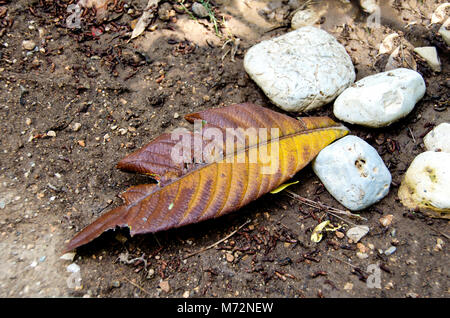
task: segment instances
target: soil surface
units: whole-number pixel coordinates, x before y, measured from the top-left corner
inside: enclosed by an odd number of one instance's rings
[[[406,209],[398,200],[398,187],[406,170],[416,155],[424,151],[423,136],[436,125],[450,120],[448,105],[450,80],[448,48],[437,35],[436,26],[430,25],[431,15],[440,2],[436,0],[383,1],[380,27],[368,27],[368,15],[353,1],[307,2],[319,11],[325,2],[329,4],[316,25],[333,34],[346,48],[353,60],[359,78],[385,70],[388,56],[378,56],[379,45],[387,35],[397,31],[401,36],[405,51],[397,63],[416,68],[424,76],[427,86],[426,95],[406,118],[386,128],[376,130],[347,125],[352,131],[375,147],[391,172],[393,180],[389,195],[379,203],[361,212],[364,222],[344,217],[344,221],[286,196],[268,194],[237,212],[211,221],[151,235],[140,235],[130,238],[126,231],[111,231],[78,250],[73,262],[81,268],[77,277],[65,268],[72,262],[59,259],[65,243],[78,231],[109,209],[121,203],[117,195],[129,186],[148,182],[147,178],[118,171],[115,166],[120,159],[164,132],[188,125],[182,117],[191,112],[243,102],[252,102],[279,111],[244,72],[243,58],[247,49],[260,41],[288,32],[291,14],[305,1],[211,1],[213,18],[192,18],[191,2],[161,1],[158,11],[143,34],[129,42],[130,33],[148,0],[113,1],[102,21],[94,10],[84,10],[80,29],[67,28],[66,20],[71,14],[66,0],[0,1],[0,151],[0,297],[449,297],[448,220],[430,218]],[[301,196],[344,210],[324,188],[308,166],[293,178],[300,183],[289,188]],[[327,220],[346,229],[353,223],[369,225],[370,231],[357,246],[338,233],[326,233],[320,244],[311,242],[311,231],[322,221]],[[442,64],[442,72],[435,73],[409,49],[415,46],[437,46]],[[331,104],[303,116],[333,116]],[[385,228],[378,219],[393,214],[392,223]],[[380,253],[394,245],[397,250],[390,256]],[[212,248],[206,248],[229,235],[233,235]],[[369,256],[365,260],[356,256],[361,250]],[[377,277],[370,264],[382,269]]]

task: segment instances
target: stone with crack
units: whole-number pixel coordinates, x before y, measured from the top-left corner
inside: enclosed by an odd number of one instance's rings
[[[311,110],[322,106],[334,100],[339,94],[353,83],[356,77],[355,70],[350,57],[343,46],[331,35],[325,31],[311,26],[306,26],[273,39],[260,42],[248,50],[244,59],[244,68],[249,75],[264,92],[272,102],[284,110],[298,113]]]

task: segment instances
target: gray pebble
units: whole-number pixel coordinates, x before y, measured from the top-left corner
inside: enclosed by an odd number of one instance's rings
[[[194,14],[198,17],[203,18],[205,18],[209,16],[208,10],[201,4],[197,2],[194,2],[192,6],[192,10]]]
[[[396,249],[396,247],[392,246],[390,247],[384,251],[384,254],[388,256],[393,255],[391,254],[395,253]]]

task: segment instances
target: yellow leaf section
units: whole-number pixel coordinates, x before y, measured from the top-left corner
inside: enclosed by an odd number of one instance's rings
[[[322,222],[315,227],[311,236],[311,241],[317,243],[321,241],[323,237],[323,235],[322,233],[326,226],[327,226],[331,223],[329,222],[331,221],[327,220],[323,222]]]
[[[298,181],[294,181],[294,182],[283,184],[274,190],[269,192],[272,194],[277,194],[279,193],[288,187],[292,185],[297,184],[300,182]]]
[[[320,223],[320,224],[315,227],[311,236],[311,241],[318,243],[322,240],[323,236],[323,232],[325,231],[329,232],[333,232],[341,228],[343,226],[339,226],[341,225],[335,227],[331,225],[329,220],[327,220]]]
[[[180,183],[179,186],[192,188],[194,183],[196,188],[188,203],[177,202],[183,197],[175,198],[174,206],[184,205],[181,219],[173,214],[173,218],[166,215],[165,222],[173,221],[177,223],[171,225],[176,227],[222,215],[238,209],[280,185],[291,178],[314,158],[320,150],[335,140],[346,135],[349,131],[340,127],[333,127],[329,128],[320,128],[313,131],[304,131],[288,136],[284,136],[278,140],[258,145],[257,163],[249,162],[249,148],[245,152],[245,162],[240,162],[236,159],[243,154],[236,154],[226,157],[222,161],[210,164],[189,174],[174,183]],[[178,188],[178,185],[172,184],[160,190],[163,191]],[[278,146],[278,155],[270,160],[273,153]],[[267,154],[264,158],[261,153]],[[268,167],[273,166],[273,170]]]
[[[185,225],[220,216],[236,210],[276,188],[290,179],[313,159],[322,149],[335,140],[346,135],[349,131],[343,127],[315,128],[316,129],[303,131],[255,145],[229,156],[218,162],[210,164],[191,172],[151,194],[140,203],[139,213],[128,216],[126,223],[133,226],[131,234],[154,232]],[[257,162],[249,162],[249,152],[252,147],[257,147]],[[238,161],[239,156],[243,162]],[[157,195],[157,200],[153,199]]]

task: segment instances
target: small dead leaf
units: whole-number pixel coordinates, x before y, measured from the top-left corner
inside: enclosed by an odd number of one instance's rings
[[[311,236],[311,241],[315,242],[316,243],[320,242],[322,240],[323,236],[322,232],[326,226],[330,224],[330,221],[328,220],[326,221],[325,221],[316,226]]]
[[[335,227],[331,225],[329,220],[328,220],[326,221],[325,221],[316,226],[316,227],[313,231],[312,235],[311,236],[311,241],[315,242],[317,243],[321,241],[323,236],[323,231],[332,232],[334,232],[341,228],[341,226],[339,226]]]
[[[300,183],[298,182],[300,181],[295,181],[295,182],[284,184],[280,186],[274,190],[269,193],[274,194],[276,194],[282,191],[288,187],[292,185]]]
[[[160,1],[161,0],[149,0],[145,9],[142,15],[137,22],[133,30],[131,37],[129,41],[130,41],[135,38],[142,34],[150,23],[154,16],[154,14],[157,8]]]

